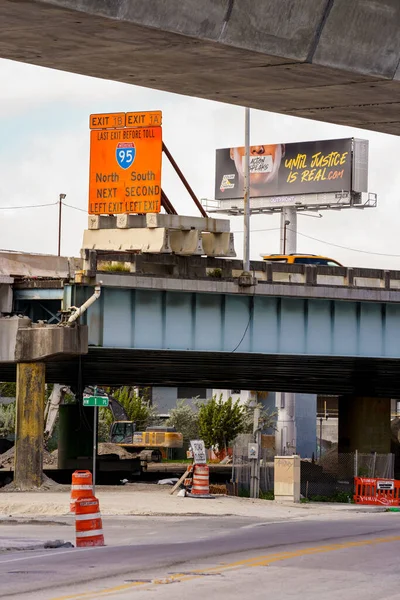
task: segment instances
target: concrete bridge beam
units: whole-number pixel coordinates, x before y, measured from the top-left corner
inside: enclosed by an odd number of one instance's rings
[[[28,0],[21,2],[2,0],[0,8],[0,57],[127,83],[287,114],[396,134],[400,133],[399,104],[396,100],[400,85],[400,43],[398,33],[400,25],[400,5],[398,0],[265,0],[257,2],[253,0],[120,0]]]
[[[47,325],[43,323],[32,323],[28,317],[14,317],[0,318],[0,363],[44,361],[58,355],[74,356],[86,354],[88,349],[88,331],[87,326],[71,327],[56,325]]]

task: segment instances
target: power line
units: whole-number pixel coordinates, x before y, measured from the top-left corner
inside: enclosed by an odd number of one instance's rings
[[[366,250],[358,249],[353,248],[333,243],[334,242],[328,242],[302,233],[297,230],[298,235],[327,245],[355,252],[371,255],[381,256],[388,257],[400,257],[400,254],[392,254],[375,252]]]
[[[0,206],[0,210],[9,210],[28,209],[37,208],[53,206],[59,203],[57,202],[52,202],[54,203],[42,204],[33,205],[17,206],[8,206],[6,207]]]
[[[87,213],[87,210],[68,204],[64,202],[62,202],[63,205],[69,208],[82,212]]]
[[[280,230],[280,227],[273,227],[275,228],[259,229],[253,229],[252,228],[251,233],[256,232],[263,232]],[[232,233],[243,233],[243,230],[235,230],[237,231],[232,231]]]
[[[0,210],[11,210],[30,209],[46,207],[52,206],[59,205],[59,202],[57,201],[58,202],[39,204],[32,205],[10,206],[0,206]],[[60,202],[66,207],[86,213],[87,213],[87,210],[68,204],[64,202]]]
[[[395,254],[375,252],[366,250],[359,249],[341,245],[304,234],[297,230],[297,234],[301,236],[326,245],[354,252],[370,255],[389,257],[400,257],[400,254]],[[250,233],[259,232],[266,232],[275,230],[279,230],[281,228],[270,228],[266,229],[252,229]],[[233,233],[243,233],[243,229],[238,231],[234,231]],[[288,228],[286,229],[290,231],[295,231],[289,228]]]
[[[330,246],[354,252],[370,255],[388,257],[394,257],[399,258],[400,254],[395,254],[376,252],[360,249],[348,247],[307,235],[297,230],[297,234],[308,239]],[[0,206],[0,210],[18,210],[40,208],[58,205],[60,202],[53,202],[53,203],[19,206],[10,206],[4,207]],[[251,233],[277,231],[281,229],[278,227],[271,228],[253,229],[252,228]],[[86,213],[87,213],[87,210],[62,202],[63,205],[71,209]],[[235,230],[231,233],[243,233],[243,230]],[[288,228],[286,228],[290,231],[295,231]]]

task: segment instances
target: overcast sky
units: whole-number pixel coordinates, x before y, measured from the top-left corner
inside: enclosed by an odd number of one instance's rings
[[[240,107],[177,95],[0,60],[1,99],[0,124],[1,135],[0,152],[1,166],[0,189],[0,248],[32,252],[57,253],[58,207],[54,206],[24,210],[4,208],[29,205],[56,203],[61,192],[67,194],[65,202],[80,209],[64,208],[62,255],[78,255],[87,218],[87,210],[89,146],[88,118],[91,113],[151,110],[163,110],[163,138],[199,198],[214,198],[215,148],[244,145],[244,110]],[[251,144],[258,144],[352,137],[370,139],[369,191],[378,193],[378,208],[365,210],[325,211],[322,219],[298,216],[298,252],[328,255],[346,265],[398,269],[400,265],[399,225],[400,217],[400,171],[398,164],[400,153],[400,138],[392,136],[253,110],[251,114]],[[252,216],[251,257],[257,260],[261,253],[279,252],[279,216]],[[163,188],[180,214],[197,215],[197,209],[169,165],[163,162]],[[234,233],[237,256],[242,257],[242,221],[237,217],[230,220]],[[323,241],[316,241],[303,236],[310,236]],[[336,244],[347,248],[339,248],[330,244]]]

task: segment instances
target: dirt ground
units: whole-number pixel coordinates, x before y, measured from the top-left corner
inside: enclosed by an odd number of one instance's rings
[[[170,516],[175,515],[196,516],[200,515],[217,516],[229,515],[255,517],[260,519],[303,518],[310,516],[332,514],[352,515],[356,512],[370,512],[371,507],[359,507],[355,505],[312,505],[308,504],[284,505],[271,501],[223,496],[216,496],[211,499],[180,497],[170,494],[171,486],[141,483],[135,483],[122,486],[96,486],[96,496],[99,500],[102,514],[107,515]],[[4,488],[0,489],[0,516],[57,516],[69,514],[70,492],[65,490],[65,486],[60,486],[50,491],[34,492],[25,492],[9,491]]]
[[[98,448],[98,455],[112,454],[116,454],[122,459],[131,459],[133,455],[123,448],[115,444],[109,443],[99,443]],[[7,469],[12,469],[14,465],[15,453],[15,447],[13,447],[4,453],[0,454],[0,468]],[[57,467],[58,457],[58,451],[56,450],[50,453],[44,448],[43,455],[43,462],[45,467]]]
[[[15,448],[14,446],[4,453],[0,455],[0,468],[7,469],[13,469],[14,465],[15,453]],[[46,449],[43,452],[43,463],[45,467],[50,466],[57,465],[57,457],[50,453]]]
[[[119,456],[122,459],[132,459],[132,454],[123,448],[116,444],[108,443],[98,443],[98,455],[114,454]],[[57,466],[58,456],[58,450],[54,450],[51,454],[51,457],[52,465]],[[1,454],[0,456],[0,464],[1,462]]]

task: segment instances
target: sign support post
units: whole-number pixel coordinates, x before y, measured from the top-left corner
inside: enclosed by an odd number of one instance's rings
[[[280,235],[280,251],[282,255],[293,254],[297,252],[297,207],[284,207],[281,212]]]
[[[243,272],[248,273],[250,269],[250,110],[247,106],[245,109],[245,159],[244,182],[244,225],[243,248]]]
[[[83,399],[83,406],[90,407],[94,407],[93,430],[93,474],[92,472],[93,480],[93,495],[95,495],[96,474],[97,452],[97,435],[98,413],[98,407],[108,407],[109,403],[108,396],[97,396],[97,385],[94,388],[94,396],[85,396]]]
[[[94,408],[93,434],[93,496],[95,496],[96,476],[97,449],[97,429],[98,413],[98,409],[97,404]],[[98,395],[97,394],[97,385],[94,389],[94,396]]]

